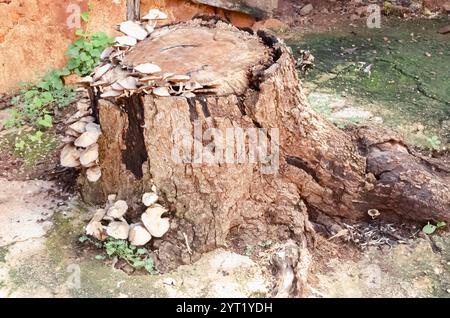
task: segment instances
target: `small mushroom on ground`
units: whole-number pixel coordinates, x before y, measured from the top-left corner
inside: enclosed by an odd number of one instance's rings
[[[152,91],[154,95],[161,97],[169,97],[171,96],[167,87],[157,87],[152,90]]]
[[[379,210],[375,209],[369,209],[368,211],[368,215],[371,216],[372,219],[374,219],[378,217],[379,215],[380,217],[380,213]]]
[[[91,131],[87,131],[84,133],[74,141],[75,146],[80,147],[86,148],[94,144],[98,141],[98,139],[101,134],[100,132]]]
[[[158,73],[162,71],[161,69],[158,65],[150,63],[144,63],[146,64],[141,64],[134,67],[135,71],[145,74],[149,74]]]
[[[111,222],[108,226],[106,230],[106,233],[111,237],[115,239],[119,239],[124,240],[128,239],[129,231],[130,227],[129,226],[126,222]]]
[[[60,162],[62,166],[72,168],[78,167],[80,164],[79,157],[80,159],[80,154],[76,147],[70,144],[67,144],[62,150],[60,156]]]
[[[143,18],[142,16],[142,20],[163,20],[168,18],[167,14],[163,12],[158,9],[151,9]]]
[[[129,236],[129,240],[132,245],[137,246],[143,246],[149,242],[152,238],[151,234],[150,234],[144,226],[140,224],[132,224],[130,228]]]
[[[104,229],[102,224],[98,221],[93,220],[87,225],[86,230],[86,234],[92,236],[97,239],[101,241],[105,240],[106,238],[106,236],[104,234]]]
[[[139,24],[132,21],[128,21],[121,23],[119,28],[121,32],[138,40],[144,40],[147,36],[148,35],[147,31],[142,28]]]
[[[94,166],[88,169],[87,168],[86,174],[88,181],[93,182],[93,183],[98,181],[101,177],[102,173],[101,172],[101,168],[98,166]]]
[[[145,193],[142,198],[142,200],[143,204],[147,207],[149,207],[157,202],[159,198],[157,194],[155,193]]]
[[[153,237],[160,238],[169,230],[170,226],[169,218],[162,218],[161,215],[169,211],[160,205],[147,209],[145,213],[142,214],[141,219],[144,225],[149,232]]]
[[[112,217],[116,219],[119,219],[123,217],[126,213],[128,209],[128,204],[123,200],[119,200],[113,204],[111,208],[109,208],[107,212],[107,216]]]
[[[81,79],[79,82],[81,84],[89,84],[93,82],[94,81],[92,77],[90,76],[86,76],[82,78]]]

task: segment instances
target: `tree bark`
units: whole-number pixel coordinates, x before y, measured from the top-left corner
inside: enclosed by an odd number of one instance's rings
[[[127,20],[132,21],[138,21],[140,18],[140,0],[127,0]]]
[[[164,72],[189,73],[201,83],[215,88],[190,98],[178,96],[164,97],[142,94],[116,100],[94,99],[103,134],[99,142],[102,177],[95,185],[80,177],[82,193],[87,201],[102,203],[108,194],[115,193],[129,201],[138,202],[142,194],[155,184],[172,211],[172,228],[167,236],[155,242],[153,248],[159,249],[159,261],[163,269],[170,269],[181,263],[189,263],[205,252],[233,241],[239,247],[257,243],[265,239],[283,240],[294,239],[302,249],[313,246],[314,232],[308,220],[308,214],[322,214],[355,220],[368,218],[367,209],[379,209],[382,218],[420,221],[449,220],[450,207],[449,172],[436,167],[415,155],[401,140],[386,133],[374,133],[369,127],[344,133],[314,112],[309,106],[303,93],[291,51],[280,40],[263,32],[252,34],[221,22],[196,20],[187,23],[164,27],[155,35],[137,45],[124,59],[123,65],[134,65],[151,61],[161,66]],[[217,128],[225,132],[227,128],[258,129],[265,127],[267,140],[275,149],[279,145],[279,160],[276,173],[267,173],[267,165],[256,162],[210,164],[174,161],[174,132],[182,130],[193,136],[200,125],[201,129]],[[140,212],[136,203],[135,214],[130,213],[129,218],[137,217]],[[215,150],[223,149],[216,139]],[[187,253],[186,242],[194,254]],[[188,159],[195,150],[185,153]],[[244,152],[248,157],[250,147]]]

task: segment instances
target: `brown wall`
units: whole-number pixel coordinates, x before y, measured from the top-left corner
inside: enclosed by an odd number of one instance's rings
[[[70,14],[65,11],[70,3],[79,4],[84,12],[87,8],[87,4],[92,3],[94,8],[87,26],[88,31],[103,31],[112,35],[116,34],[115,26],[124,20],[126,15],[126,0],[0,0],[0,93],[10,92],[17,89],[19,81],[31,82],[37,79],[45,74],[48,70],[63,67],[66,62],[66,53],[67,47],[74,39],[74,29],[70,30],[65,22]],[[243,14],[229,12],[202,5],[194,4],[187,0],[141,0],[142,13],[146,13],[151,8],[160,8],[169,14],[169,21],[187,20],[199,13],[224,15],[238,26],[251,26],[255,20]]]

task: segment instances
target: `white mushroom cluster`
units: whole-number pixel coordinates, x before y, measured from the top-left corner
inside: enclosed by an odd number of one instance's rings
[[[163,218],[162,215],[169,211],[157,203],[159,199],[154,186],[152,192],[143,194],[142,202],[148,208],[141,216],[141,223],[128,224],[124,217],[128,210],[128,204],[122,200],[116,200],[116,195],[109,195],[105,209],[98,209],[94,216],[86,228],[86,234],[94,237],[99,240],[103,241],[110,237],[115,239],[128,240],[132,246],[143,246],[150,242],[153,237],[160,238],[169,231],[170,225],[169,218]]]
[[[101,169],[98,164],[99,152],[99,147],[97,142],[101,134],[101,130],[99,125],[95,123],[95,119],[92,115],[92,111],[90,107],[90,102],[86,93],[77,103],[77,112],[64,122],[68,125],[63,142],[66,144],[62,150],[60,156],[60,162],[62,166],[73,168],[81,167],[85,168],[87,177],[90,182],[97,182],[101,176]]]
[[[101,98],[111,98],[128,97],[134,94],[139,93],[152,94],[159,97],[180,96],[189,97],[195,97],[195,92],[210,92],[216,87],[213,85],[204,86],[192,80],[190,76],[186,74],[177,74],[164,72],[159,66],[153,63],[148,63],[137,65],[123,65],[122,62],[125,55],[132,50],[136,44],[151,36],[155,29],[159,20],[167,19],[167,15],[157,9],[152,9],[139,22],[133,21],[125,21],[119,25],[119,30],[125,35],[117,37],[113,46],[104,50],[101,55],[101,63],[95,69],[91,75],[83,78],[80,83],[86,85],[93,87],[95,91],[99,91]]]

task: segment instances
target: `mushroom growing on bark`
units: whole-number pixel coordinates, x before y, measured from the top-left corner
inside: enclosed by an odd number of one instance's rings
[[[131,225],[129,235],[129,240],[132,245],[137,246],[142,246],[146,244],[150,241],[152,237],[151,235],[143,225],[139,224],[133,224],[135,225]]]
[[[128,239],[129,229],[129,225],[125,222],[111,222],[108,226],[106,231],[108,235],[115,239],[120,239],[124,240]]]
[[[141,217],[143,223],[149,232],[153,237],[160,238],[168,231],[170,227],[169,218],[162,218],[162,214],[168,212],[168,210],[161,206],[157,205],[157,206],[147,209],[145,213]]]
[[[127,205],[126,201],[120,200],[116,202],[115,202],[111,208],[107,211],[107,216],[117,219],[119,219],[123,217],[126,213],[128,209],[128,203]]]

